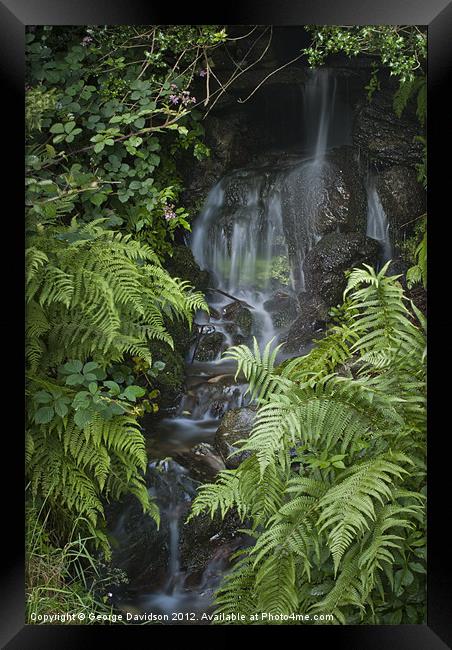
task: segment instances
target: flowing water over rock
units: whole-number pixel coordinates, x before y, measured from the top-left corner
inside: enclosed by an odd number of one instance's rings
[[[158,421],[144,421],[150,461],[147,475],[149,490],[160,506],[162,522],[160,530],[128,503],[111,531],[117,543],[113,561],[129,573],[130,585],[116,600],[117,606],[127,612],[168,614],[167,624],[203,624],[199,616],[212,608],[212,594],[228,564],[230,554],[239,546],[250,543],[238,531],[239,521],[198,519],[184,524],[199,481],[211,481],[224,466],[233,467],[227,453],[246,428],[248,435],[254,415],[245,394],[246,386],[234,380],[235,365],[220,356],[230,345],[250,344],[255,336],[261,348],[274,338],[284,341],[295,321],[304,334],[294,350],[300,355],[310,349],[309,335],[325,317],[329,305],[305,292],[311,290],[305,279],[305,261],[326,238],[344,237],[350,254],[340,264],[353,262],[355,251],[365,246],[365,188],[356,184],[354,162],[349,150],[351,114],[337,94],[336,78],[327,69],[311,74],[303,90],[303,146],[298,152],[269,154],[267,158],[242,169],[233,170],[214,185],[195,224],[190,244],[194,257],[202,270],[209,271],[211,282],[206,294],[211,314],[199,313],[196,318],[199,334],[187,357],[186,391],[175,413]],[[369,207],[369,223],[377,240],[377,212]],[[360,230],[359,241],[351,246],[347,233],[356,229]],[[317,262],[321,271],[325,256],[322,252],[311,260],[311,270]],[[342,266],[333,269],[342,280]],[[328,250],[338,247],[335,239]],[[333,145],[342,149],[330,151]]]
[[[367,183],[368,204],[367,221],[367,236],[378,241],[381,246],[381,253],[379,262],[381,267],[392,258],[392,247],[389,232],[389,224],[377,190],[375,177],[369,173]]]

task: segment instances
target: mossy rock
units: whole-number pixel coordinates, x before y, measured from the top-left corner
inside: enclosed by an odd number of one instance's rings
[[[245,451],[235,454],[238,451],[237,442],[250,436],[256,415],[257,408],[253,407],[243,407],[239,408],[231,409],[223,416],[215,436],[214,443],[215,448],[219,453],[228,469],[236,469],[240,463],[251,455],[249,451]],[[232,457],[229,456],[234,453]]]
[[[253,323],[253,316],[250,310],[239,301],[236,301],[224,307],[222,312],[224,320],[233,322],[239,329],[239,333],[246,337],[251,334]]]
[[[226,349],[226,336],[221,332],[212,332],[202,336],[196,351],[195,359],[199,361],[212,361],[216,359],[220,353]]]
[[[170,257],[165,265],[171,276],[180,278],[189,281],[196,290],[204,291],[209,287],[210,279],[209,274],[206,270],[201,270],[199,266],[195,260],[191,249],[184,245],[174,246],[172,257]]]

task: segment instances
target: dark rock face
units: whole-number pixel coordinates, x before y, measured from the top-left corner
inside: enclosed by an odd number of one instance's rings
[[[236,301],[224,307],[222,311],[223,319],[226,321],[230,321],[236,325],[238,329],[238,333],[247,338],[250,335],[253,323],[253,317],[251,311],[240,302]]]
[[[419,134],[419,125],[414,114],[406,109],[400,119],[396,116],[393,107],[393,90],[387,88],[377,91],[370,102],[364,99],[357,111],[353,132],[353,141],[371,160],[376,161],[385,167],[402,164],[412,166],[422,162],[423,148],[421,143],[414,141],[414,137]]]
[[[314,295],[310,293],[299,293],[299,310],[300,314],[292,324],[285,338],[284,349],[287,352],[300,352],[312,339],[315,334],[324,327],[328,319],[328,304],[318,295]]]
[[[413,168],[397,165],[379,174],[376,180],[376,187],[384,210],[390,224],[394,229],[405,228],[413,225],[416,218],[425,213],[426,209],[426,195],[421,185],[417,179],[417,173]]]
[[[308,250],[313,247],[318,237],[332,232],[350,232],[365,233],[366,225],[367,202],[365,189],[356,159],[356,152],[352,147],[344,146],[335,149],[327,153],[323,161],[308,161],[304,164],[296,167],[286,180],[282,200],[282,219],[295,284],[302,288],[300,273],[304,258]]]
[[[202,336],[195,354],[195,359],[199,361],[214,361],[220,353],[226,349],[226,336],[221,332],[212,332]]]
[[[185,583],[187,587],[199,583],[208,563],[215,559],[226,558],[243,543],[244,537],[236,532],[243,524],[235,512],[230,511],[222,522],[218,512],[212,520],[208,513],[204,513],[191,520],[181,527],[181,536],[179,545],[181,569],[188,574]]]
[[[312,293],[319,295],[329,307],[339,303],[346,285],[345,271],[362,263],[375,264],[379,253],[379,245],[377,241],[357,233],[330,233],[322,238],[311,250],[305,258],[304,270],[307,289]]]
[[[166,264],[166,268],[173,277],[178,277],[182,279],[187,280],[192,284],[195,289],[203,291],[207,289],[209,285],[209,274],[206,270],[201,270],[195,260],[191,249],[184,245],[173,247],[173,254]]]
[[[305,236],[303,224],[309,223],[317,234],[326,234],[340,229],[345,232],[365,230],[366,210],[366,194],[358,169],[356,154],[352,147],[344,146],[328,152],[323,163],[316,164],[309,162],[295,169],[289,177],[283,201],[283,218],[286,234],[295,236],[296,241]]]
[[[299,312],[299,306],[296,298],[282,291],[278,291],[273,295],[271,299],[265,302],[263,306],[270,313],[273,323],[276,328],[281,328],[286,327],[293,322]]]
[[[227,457],[238,449],[235,445],[238,440],[245,439],[250,436],[257,409],[254,407],[244,407],[229,410],[223,417],[215,437],[215,447],[220,454],[227,468],[232,469],[236,469],[242,461],[250,455],[250,452],[245,451],[230,458]]]

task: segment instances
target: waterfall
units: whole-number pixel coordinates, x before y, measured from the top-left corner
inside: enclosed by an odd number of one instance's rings
[[[320,70],[309,71],[309,76],[304,88],[303,98],[304,118],[304,122],[306,129],[306,144],[307,152],[314,157],[314,161],[318,162],[322,160],[325,154],[329,144],[332,119],[334,112],[337,85],[337,81],[329,69],[318,69]]]
[[[322,202],[329,165],[326,153],[330,147],[350,142],[350,111],[345,110],[337,96],[337,78],[330,69],[311,70],[303,89],[303,115],[299,115],[305,127],[304,138],[304,154],[276,166],[269,161],[265,167],[236,170],[221,179],[210,191],[203,209],[195,224],[191,240],[193,254],[200,267],[210,272],[218,288],[242,298],[260,310],[260,316],[266,335],[260,340],[265,341],[272,332],[262,306],[271,291],[272,270],[281,258],[290,259],[292,288],[298,291],[306,291],[303,269],[305,256],[321,237],[316,231],[316,218]],[[296,232],[290,232],[289,222],[298,224]]]
[[[381,253],[380,264],[381,266],[391,259],[392,255],[392,249],[389,232],[389,224],[376,187],[375,177],[369,173],[367,181],[367,195],[368,199],[367,210],[367,236],[378,241],[381,246]]]
[[[269,171],[255,170],[239,170],[222,179],[210,192],[203,210],[196,222],[192,237],[191,247],[198,264],[211,272],[215,280],[217,287],[231,293],[257,291],[265,291],[269,285],[272,262],[274,258],[287,254],[282,225],[280,191],[277,185],[277,178]]]

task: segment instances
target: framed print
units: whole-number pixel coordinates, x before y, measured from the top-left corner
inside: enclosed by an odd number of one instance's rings
[[[355,2],[242,3],[235,8],[175,12],[156,3],[41,3],[1,0],[0,11],[6,175],[4,195],[14,206],[4,211],[4,241],[15,254],[6,266],[4,338],[14,357],[4,365],[5,413],[14,409],[9,398],[24,395],[25,435],[5,425],[5,459],[14,469],[5,492],[10,507],[3,534],[11,548],[5,553],[1,637],[6,648],[76,647],[111,634],[146,634],[148,627],[206,627],[213,636],[222,627],[274,627],[349,648],[448,648],[452,642],[446,533],[448,456],[437,433],[447,427],[447,353],[447,270],[441,271],[447,247],[448,107],[444,92],[451,61],[452,6],[445,0],[367,5]],[[12,314],[25,325],[25,374],[16,357],[24,339],[10,344]],[[427,277],[430,295],[427,347]]]

